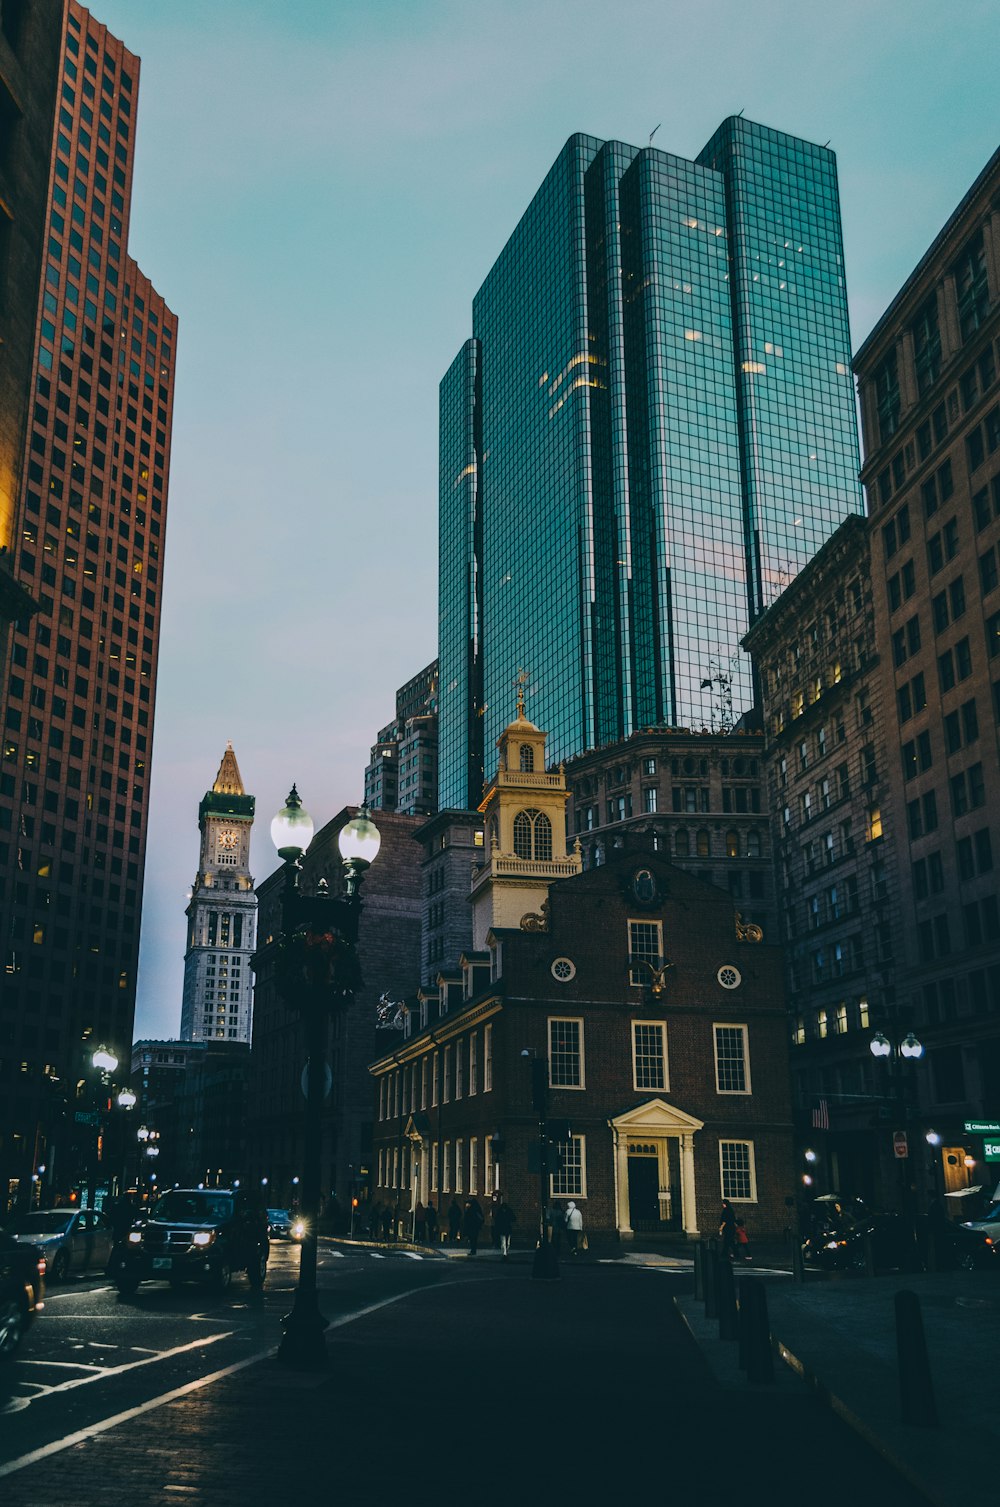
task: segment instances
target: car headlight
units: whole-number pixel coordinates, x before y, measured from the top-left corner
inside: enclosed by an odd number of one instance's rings
[[[213,1242],[215,1238],[215,1231],[198,1231],[193,1236],[193,1244],[200,1247],[207,1246]]]
[[[300,1238],[304,1237],[306,1228],[304,1220],[298,1220],[291,1226],[291,1232],[296,1238]]]
[[[142,1232],[138,1230],[128,1232],[127,1242],[132,1245],[142,1244]]]

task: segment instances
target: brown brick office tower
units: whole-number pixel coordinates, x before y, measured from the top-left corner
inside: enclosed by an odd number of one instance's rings
[[[35,617],[16,622],[0,680],[0,918],[0,1207],[23,1194],[34,1169],[44,1164],[43,1198],[67,1191],[94,1157],[95,1121],[98,1092],[88,1065],[93,1046],[104,1042],[126,1066],[132,1038],[161,598],[161,556],[167,497],[176,319],[127,253],[139,69],[138,59],[71,0],[64,13],[57,99],[50,144],[45,240],[40,279],[24,296],[38,300],[29,425],[15,523],[17,580],[41,606]]]
[[[983,1160],[985,1141],[965,1124],[1000,1119],[1000,905],[997,894],[1000,833],[1000,150],[987,164],[856,355],[865,455],[862,472],[871,516],[872,589],[877,642],[885,647],[886,703],[896,716],[888,772],[898,857],[901,959],[895,979],[896,1026],[911,1025],[926,1048],[926,1059],[912,1077],[922,1119],[910,1155],[925,1155],[923,1125],[933,1136],[927,1193],[958,1192],[968,1181],[994,1190],[998,1167]]]

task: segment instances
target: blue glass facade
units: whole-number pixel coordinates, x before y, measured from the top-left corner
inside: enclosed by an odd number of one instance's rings
[[[848,511],[861,511],[852,389],[849,350],[833,154],[741,120],[725,122],[697,162],[582,135],[568,141],[474,300],[473,334],[441,384],[440,563],[440,806],[475,807],[496,740],[513,712],[515,675],[529,672],[527,714],[549,733],[549,756],[557,761],[653,725],[709,726],[719,721],[719,677],[727,678],[735,716],[752,703],[749,663],[737,647],[752,615],[814,553]],[[787,239],[800,247],[794,280],[775,266]]]

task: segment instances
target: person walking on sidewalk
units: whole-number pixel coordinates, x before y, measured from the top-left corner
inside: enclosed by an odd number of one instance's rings
[[[728,1199],[723,1199],[720,1215],[719,1234],[722,1244],[722,1255],[727,1258],[733,1258],[736,1242],[736,1218],[735,1213]]]
[[[579,1251],[583,1227],[582,1213],[574,1201],[570,1200],[566,1205],[565,1218],[565,1227],[568,1247],[571,1255],[576,1255]]]
[[[470,1257],[477,1255],[479,1234],[484,1221],[484,1215],[481,1207],[475,1198],[468,1198],[462,1216],[461,1231],[468,1243],[469,1248],[468,1253]]]
[[[418,1199],[414,1207],[414,1236],[416,1243],[423,1244],[426,1240],[426,1209],[422,1202]]]
[[[437,1214],[433,1203],[429,1202],[426,1207],[425,1216],[428,1243],[432,1245],[437,1244]]]
[[[743,1218],[736,1218],[735,1223],[735,1248],[736,1256],[745,1264],[752,1264],[752,1255],[748,1233]]]
[[[492,1224],[494,1238],[503,1260],[507,1259],[516,1216],[505,1200],[501,1199],[494,1209]]]
[[[462,1210],[457,1201],[453,1198],[449,1206],[448,1215],[449,1238],[451,1244],[457,1244],[460,1238],[462,1227]]]

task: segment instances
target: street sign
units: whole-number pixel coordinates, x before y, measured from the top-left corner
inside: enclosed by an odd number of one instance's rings
[[[1000,1122],[994,1121],[978,1121],[973,1120],[964,1122],[964,1130],[966,1134],[976,1134],[1000,1136]]]
[[[908,1157],[908,1146],[907,1133],[904,1131],[895,1131],[893,1134],[893,1144],[894,1154],[897,1159],[904,1159]]]
[[[75,1123],[82,1124],[97,1124],[99,1121],[99,1117],[96,1113],[77,1111],[74,1116]]]
[[[984,1157],[987,1162],[996,1162],[1000,1161],[1000,1141],[986,1139],[984,1142]]]

